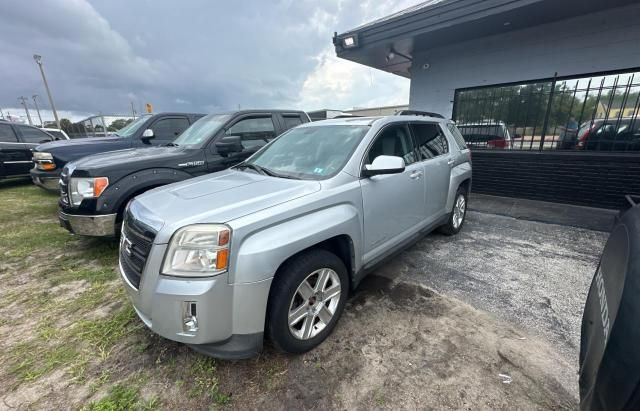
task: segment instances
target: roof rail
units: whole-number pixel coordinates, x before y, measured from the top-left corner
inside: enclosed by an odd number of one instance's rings
[[[437,113],[431,112],[420,111],[412,110],[401,110],[397,112],[396,111],[396,115],[413,115],[426,116],[445,119],[445,117]]]

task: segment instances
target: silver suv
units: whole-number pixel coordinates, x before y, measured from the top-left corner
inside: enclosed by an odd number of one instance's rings
[[[157,188],[133,199],[125,213],[120,249],[120,272],[128,294],[139,317],[153,331],[166,338],[187,344],[197,351],[217,357],[237,359],[252,356],[262,349],[264,332],[279,349],[297,354],[314,348],[329,335],[339,319],[350,291],[380,262],[437,227],[448,236],[457,233],[464,223],[471,180],[471,155],[453,122],[431,115],[398,115],[388,117],[339,119],[303,124],[283,134],[245,161],[228,170]]]

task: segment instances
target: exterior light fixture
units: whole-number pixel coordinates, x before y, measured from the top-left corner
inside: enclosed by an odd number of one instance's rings
[[[341,43],[342,43],[342,47],[346,49],[358,47],[358,39],[357,35],[348,35],[350,36],[343,37]]]

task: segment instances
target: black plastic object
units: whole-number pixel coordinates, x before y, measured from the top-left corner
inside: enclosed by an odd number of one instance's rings
[[[432,112],[421,111],[413,110],[401,110],[396,113],[396,115],[416,115],[427,116],[436,118],[440,118],[444,119],[445,117],[440,114]]]
[[[579,386],[580,385],[581,410],[640,410],[640,206],[629,196],[630,208],[621,215],[613,229],[603,252],[600,263],[592,282],[587,299],[583,316],[581,335]]]

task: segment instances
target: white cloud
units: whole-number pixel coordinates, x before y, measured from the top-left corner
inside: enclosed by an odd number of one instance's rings
[[[336,57],[332,47],[325,49],[318,57],[316,66],[304,82],[300,94],[300,106],[308,110],[324,108],[347,109],[355,106],[364,107],[382,106],[400,104],[407,104],[409,100],[409,80],[404,78],[376,70],[345,60]]]

